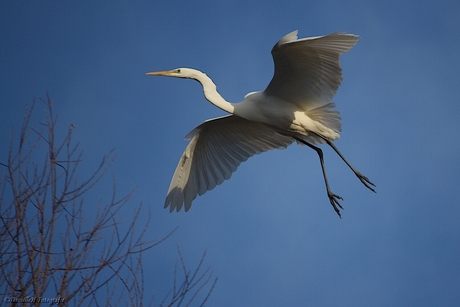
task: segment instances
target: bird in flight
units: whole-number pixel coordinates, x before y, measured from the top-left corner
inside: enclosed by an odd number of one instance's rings
[[[341,118],[338,111],[334,109],[335,105],[331,100],[335,94],[342,80],[342,71],[339,60],[340,55],[350,50],[357,42],[359,37],[351,34],[335,33],[329,35],[298,39],[296,30],[286,35],[278,41],[271,51],[274,62],[274,76],[265,90],[247,94],[242,102],[230,103],[219,94],[213,81],[204,73],[196,69],[184,68],[146,73],[147,76],[164,76],[193,79],[201,83],[205,98],[219,108],[231,114],[207,120],[191,131],[185,138],[190,141],[179,161],[170,184],[165,203],[165,209],[169,206],[170,212],[190,209],[193,200],[228,179],[241,163],[254,155],[273,149],[284,149],[294,142],[314,149],[319,157],[328,198],[338,216],[343,208],[338,201],[344,199],[331,191],[326,174],[322,150],[315,145],[327,144],[333,149],[367,188],[374,192],[375,185],[351,165],[334,145],[334,140],[338,140],[341,129]]]

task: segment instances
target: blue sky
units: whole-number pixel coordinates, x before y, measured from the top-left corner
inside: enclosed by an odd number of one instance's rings
[[[206,264],[211,265],[219,279],[208,306],[452,306],[460,304],[460,202],[458,196],[458,183],[460,179],[460,105],[458,95],[460,80],[460,4],[456,1],[421,1],[414,3],[395,1],[221,1],[138,1],[134,3],[123,1],[1,1],[0,6],[1,111],[0,116],[0,161],[5,161],[9,133],[13,125],[19,129],[25,102],[51,93],[63,132],[71,123],[76,125],[74,137],[85,151],[85,169],[96,167],[104,154],[114,147],[117,159],[110,172],[116,176],[119,195],[138,187],[132,201],[134,207],[140,202],[151,209],[153,218],[148,233],[149,238],[160,238],[179,225],[178,230],[169,240],[146,256],[147,290],[160,293],[170,286],[178,245],[192,268],[203,252],[207,250]],[[182,138],[194,127],[206,119],[225,114],[205,100],[198,83],[187,80],[145,77],[144,72],[191,66],[207,73],[227,100],[238,102],[250,91],[263,90],[271,79],[273,68],[270,50],[281,36],[298,29],[300,38],[339,31],[361,35],[359,43],[341,58],[344,80],[334,100],[343,119],[343,131],[336,145],[354,166],[378,185],[376,195],[361,184],[330,148],[323,147],[332,191],[344,197],[342,219],[338,218],[327,199],[316,153],[308,148],[295,145],[253,157],[243,164],[229,181],[195,200],[190,211],[170,214],[163,206],[166,191],[180,155],[187,144]],[[111,197],[110,180],[95,193],[102,199]]]

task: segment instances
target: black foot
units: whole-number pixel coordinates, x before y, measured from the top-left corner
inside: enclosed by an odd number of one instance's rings
[[[344,199],[340,196],[335,194],[330,191],[328,191],[328,197],[330,201],[331,204],[338,215],[341,219],[341,214],[339,208],[342,209],[344,208],[340,205],[340,204],[338,200],[342,200]]]
[[[358,172],[355,173],[355,174],[364,185],[369,189],[375,193],[377,192],[372,188],[372,186],[375,187],[375,184],[370,181],[367,177]]]

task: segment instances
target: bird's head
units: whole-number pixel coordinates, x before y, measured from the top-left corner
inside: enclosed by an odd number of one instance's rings
[[[175,68],[177,69],[162,71],[152,72],[148,72],[144,75],[151,76],[164,76],[180,78],[189,78],[196,79],[198,74],[202,73],[194,69],[186,68]]]

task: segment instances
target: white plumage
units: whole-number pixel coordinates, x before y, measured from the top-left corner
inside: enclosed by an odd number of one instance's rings
[[[318,153],[329,199],[339,217],[341,205],[338,201],[341,197],[331,192],[326,175],[322,152],[315,144],[327,143],[336,151],[366,187],[375,192],[371,186],[376,186],[350,165],[332,142],[340,137],[341,125],[339,112],[334,110],[335,104],[331,102],[342,80],[339,56],[353,47],[359,39],[356,35],[336,33],[325,36],[297,39],[297,30],[283,37],[272,49],[275,68],[274,76],[265,91],[247,94],[241,103],[230,103],[220,96],[213,81],[205,74],[197,70],[188,68],[179,68],[173,70],[147,73],[147,75],[164,76],[195,79],[202,84],[205,97],[212,103],[232,115],[207,120],[190,132],[185,139],[192,139],[180,159],[172,179],[165,202],[165,208],[169,206],[171,211],[181,209],[183,205],[187,212],[197,195],[201,195],[230,178],[241,162],[256,154],[272,149],[285,148],[295,141],[310,147]]]

